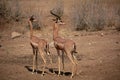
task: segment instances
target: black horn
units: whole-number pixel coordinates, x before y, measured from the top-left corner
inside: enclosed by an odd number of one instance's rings
[[[61,21],[61,16],[58,15],[53,12],[53,10],[50,10],[50,13],[54,16],[56,17],[56,21]]]

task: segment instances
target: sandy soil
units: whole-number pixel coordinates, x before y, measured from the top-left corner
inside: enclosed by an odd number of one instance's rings
[[[64,0],[65,4],[65,14],[64,18],[67,24],[66,23],[67,28],[63,27],[61,27],[60,32],[60,34],[62,37],[71,39],[75,41],[77,45],[77,49],[78,55],[77,53],[78,62],[78,66],[77,75],[75,75],[73,79],[70,78],[72,65],[69,59],[65,56],[65,75],[61,75],[59,78],[57,75],[58,70],[57,65],[57,53],[55,49],[52,44],[53,40],[52,39],[52,25],[54,24],[50,24],[48,23],[52,23],[52,20],[49,14],[49,10],[54,6],[56,0],[50,0],[48,3],[48,0],[39,0],[39,4],[37,1],[37,3],[32,0],[25,2],[21,0],[20,6],[21,4],[22,6],[20,7],[24,10],[22,11],[25,12],[24,9],[26,10],[28,15],[30,14],[31,16],[31,12],[29,12],[29,7],[34,13],[35,6],[40,8],[44,11],[45,15],[48,14],[46,15],[50,18],[45,19],[46,24],[44,24],[48,27],[42,31],[34,31],[37,36],[45,38],[50,44],[50,51],[52,55],[53,65],[52,63],[51,65],[46,55],[47,61],[46,72],[44,76],[41,76],[41,71],[43,66],[43,62],[40,56],[39,59],[39,69],[38,74],[33,74],[31,73],[32,69],[32,49],[29,43],[29,31],[24,29],[23,27],[25,27],[27,23],[27,22],[12,24],[6,27],[6,26],[0,24],[0,80],[120,80],[120,33],[115,30],[106,30],[95,32],[88,32],[82,31],[78,32],[69,30],[69,25],[71,26],[72,25],[67,23],[69,23],[68,15],[69,17],[70,13],[70,10],[73,9],[69,6],[73,6],[73,0]],[[22,36],[14,39],[11,39],[11,34],[14,30],[15,31],[25,32]],[[20,24],[26,24],[23,26],[22,28]],[[53,73],[53,69],[55,72],[57,73]],[[31,7],[28,6],[32,5],[31,6]]]
[[[78,65],[78,74],[71,80],[120,80],[120,33],[114,30],[107,30],[109,31],[90,32],[74,32],[76,31],[71,32],[64,37],[66,38],[70,38],[76,42],[77,46],[78,55],[76,56],[79,58]],[[72,65],[68,58],[65,55],[65,75],[62,75],[62,73],[60,77],[57,76],[58,67],[57,69],[57,55],[55,49],[52,45],[50,47],[51,55],[52,53],[53,64],[50,64],[48,59],[46,56],[47,60],[46,73],[44,76],[41,76],[41,72],[43,64],[43,62],[41,59],[41,57],[39,57],[39,69],[38,74],[33,74],[31,73],[32,67],[32,51],[31,47],[29,43],[29,31],[28,31],[20,37],[13,39],[11,39],[11,35],[9,34],[13,31],[11,30],[7,30],[3,29],[1,30],[0,39],[0,80],[70,80],[71,71],[71,67]],[[52,44],[52,32],[49,34],[43,36],[46,38],[50,44]],[[44,34],[44,32],[36,31],[37,34],[43,33]],[[55,75],[52,71],[53,69],[56,73]],[[102,33],[103,35],[100,34]]]

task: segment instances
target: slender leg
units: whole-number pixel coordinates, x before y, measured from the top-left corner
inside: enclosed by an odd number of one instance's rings
[[[33,64],[32,75],[34,73],[35,69],[35,49],[33,47]]]
[[[50,54],[48,55],[51,65],[53,63],[52,60],[52,56],[49,51],[49,50],[46,52]]]
[[[43,70],[42,75],[44,75],[45,71],[46,61],[44,56],[43,54],[42,58],[44,62]]]
[[[49,55],[49,59],[51,64],[53,63],[52,60],[52,55]]]
[[[74,59],[75,65],[76,66],[75,69],[75,75],[77,72],[77,65],[78,63],[76,57],[73,55],[72,55]]]
[[[41,50],[39,50],[41,57],[42,58],[44,63],[43,67],[42,76],[44,76],[45,72],[46,61],[45,57],[45,53]]]
[[[63,76],[64,74],[64,51],[62,49],[62,59],[63,71]]]
[[[38,60],[37,62],[38,56],[38,51],[37,48],[35,52],[36,52],[35,56],[36,56],[35,60],[36,58],[35,63],[36,61],[36,73],[37,75],[38,65]]]
[[[58,67],[59,71],[58,72],[58,76],[60,76],[60,54],[59,50],[57,50],[58,56]]]
[[[51,64],[52,64],[52,60],[51,55],[49,49],[49,44],[47,44],[46,47],[45,51],[48,56],[49,59]]]
[[[76,65],[72,56],[71,54],[72,53],[68,54],[68,56],[73,65],[72,68],[72,73],[71,78],[73,78],[75,72],[76,66]]]

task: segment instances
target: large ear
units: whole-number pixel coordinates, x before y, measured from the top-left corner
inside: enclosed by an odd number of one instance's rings
[[[59,21],[59,19],[57,23],[61,25],[62,25],[66,24],[62,21]]]

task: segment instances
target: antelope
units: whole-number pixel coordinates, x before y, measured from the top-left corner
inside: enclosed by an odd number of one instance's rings
[[[69,39],[65,39],[59,36],[59,32],[58,34],[59,29],[59,25],[65,24],[60,20],[59,19],[58,14],[56,17],[56,14],[55,14],[51,11],[50,13],[55,16],[56,18],[57,16],[56,21],[54,24],[53,29],[53,35],[54,45],[57,51],[58,57],[58,67],[59,71],[58,72],[58,77],[60,75],[60,71],[61,67],[60,66],[61,60],[60,55],[60,51],[62,51],[62,57],[63,71],[64,69],[64,54],[65,52],[68,58],[69,58],[73,65],[72,68],[72,72],[71,77],[72,79],[75,74],[76,74],[77,70],[77,63],[76,59],[74,55],[74,53],[78,53],[76,51],[76,45],[74,41]]]
[[[44,75],[45,71],[46,61],[45,57],[45,53],[48,55],[50,55],[49,46],[46,40],[44,39],[39,38],[33,35],[33,27],[32,22],[35,21],[36,21],[34,16],[33,15],[29,18],[28,22],[30,27],[30,43],[32,47],[33,53],[33,65],[32,69],[33,67],[32,72],[33,74],[35,71],[35,64],[36,66],[36,72],[37,74],[38,65],[37,61],[38,51],[44,63],[43,70],[42,71],[42,75]]]

